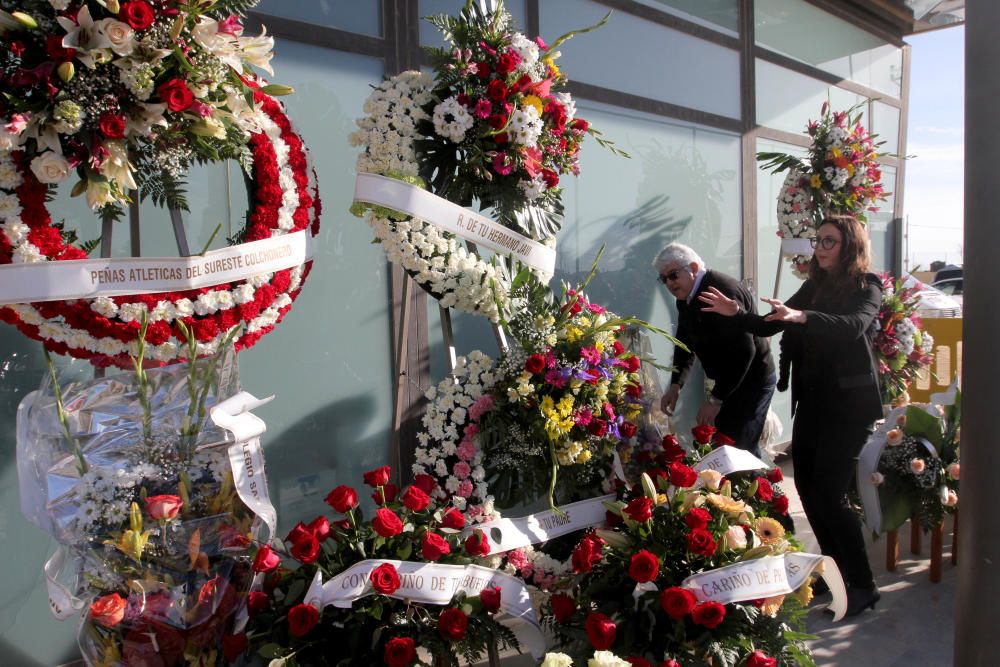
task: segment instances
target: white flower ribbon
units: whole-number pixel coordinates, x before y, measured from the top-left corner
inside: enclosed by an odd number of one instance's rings
[[[846,591],[842,578],[834,560],[828,556],[800,553],[789,553],[778,556],[770,556],[733,564],[687,577],[680,585],[692,592],[700,602],[712,601],[724,604],[765,598],[792,593],[806,582],[807,578],[822,565],[821,577],[827,582],[833,597],[830,608],[834,613],[834,621],[840,621],[847,609]]]
[[[692,467],[698,472],[706,470],[714,470],[723,475],[727,475],[736,472],[752,470],[765,469],[769,467],[766,463],[749,452],[729,445],[724,445],[712,451]],[[696,487],[702,485],[700,479]]]
[[[423,220],[457,236],[506,256],[511,255],[522,263],[547,274],[554,274],[556,253],[554,249],[421,188],[399,180],[371,173],[358,173],[356,179],[353,201],[386,207]]]
[[[231,432],[237,441],[228,447],[228,452],[236,490],[243,503],[262,519],[269,529],[269,538],[274,538],[276,529],[276,511],[269,498],[262,448],[260,442],[260,436],[266,429],[265,422],[249,411],[273,401],[274,395],[264,399],[259,399],[244,391],[221,402],[211,409],[210,416],[215,424]]]
[[[371,581],[371,571],[384,564],[391,564],[398,572],[401,586],[388,597],[426,604],[449,605],[456,593],[462,592],[469,596],[478,596],[485,587],[500,587],[500,609],[512,618],[500,620],[513,629],[521,628],[524,632],[523,639],[534,657],[539,658],[544,654],[545,645],[527,588],[521,580],[496,570],[475,565],[453,565],[382,559],[368,559],[355,564],[323,583],[322,574],[318,569],[303,601],[321,610],[330,605],[348,610],[356,600],[375,593]]]
[[[550,510],[514,519],[502,518],[479,524],[467,529],[467,533],[482,530],[490,540],[491,554],[500,553],[542,542],[576,531],[601,524],[605,521],[606,513],[605,502],[614,502],[616,498],[615,494],[607,495],[576,502],[560,507],[560,512]]]
[[[202,255],[179,257],[94,258],[81,260],[51,261],[0,265],[0,305],[8,304],[93,298],[99,296],[112,296],[179,291],[221,285],[298,266],[312,258],[313,240],[307,229],[296,232],[207,252]]]

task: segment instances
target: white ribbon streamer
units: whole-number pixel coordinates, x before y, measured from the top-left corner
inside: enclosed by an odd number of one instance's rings
[[[491,553],[500,553],[542,542],[579,530],[585,529],[604,522],[606,513],[604,502],[613,502],[616,498],[615,494],[607,495],[565,505],[560,508],[562,513],[550,510],[514,519],[503,518],[472,526],[467,532],[482,530],[490,540]]]
[[[211,409],[210,416],[215,424],[233,433],[237,441],[227,449],[237,492],[242,501],[265,522],[269,530],[269,538],[274,538],[276,530],[276,511],[269,498],[263,454],[259,436],[265,432],[266,426],[262,419],[248,412],[270,402],[274,397],[259,399],[244,391],[219,403]]]
[[[690,576],[683,581],[681,586],[692,591],[700,602],[712,601],[724,604],[765,598],[792,593],[806,582],[807,578],[822,565],[823,569],[820,575],[827,582],[833,597],[830,608],[834,613],[834,620],[839,621],[847,610],[847,598],[843,580],[834,560],[827,556],[799,553],[790,553],[779,556],[772,556],[736,563],[706,572]]]
[[[57,580],[64,564],[66,550],[63,546],[58,546],[56,552],[48,559],[43,568],[46,580],[50,609],[54,617],[58,620],[66,620],[84,608],[84,601],[72,594],[68,588]]]
[[[0,304],[53,301],[147,293],[171,292],[220,285],[298,266],[309,260],[313,254],[312,237],[305,229],[297,232],[242,244],[188,257],[99,258],[0,265]]]
[[[370,580],[371,571],[386,563],[395,566],[400,579],[400,587],[388,597],[426,604],[449,605],[456,593],[462,592],[469,596],[478,596],[485,587],[500,587],[501,610],[513,618],[526,623],[531,628],[527,644],[533,656],[539,659],[544,653],[545,645],[527,588],[522,581],[499,571],[475,565],[452,565],[395,560],[369,559],[357,563],[324,583],[318,569],[303,601],[321,610],[330,605],[348,610],[356,600],[375,593]]]
[[[421,219],[457,236],[504,255],[511,255],[521,263],[548,274],[554,273],[556,253],[554,249],[421,188],[399,180],[369,173],[358,173],[356,180],[353,201],[385,207]]]
[[[769,467],[766,463],[747,451],[728,445],[724,445],[714,450],[699,461],[693,468],[699,472],[706,470],[714,470],[723,475],[750,470],[764,469]]]

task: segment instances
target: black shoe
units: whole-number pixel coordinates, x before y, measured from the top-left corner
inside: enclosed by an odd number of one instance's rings
[[[875,605],[880,599],[880,593],[876,586],[869,588],[861,588],[849,587],[847,591],[848,604],[845,616],[850,617],[858,615],[869,608],[874,609]]]

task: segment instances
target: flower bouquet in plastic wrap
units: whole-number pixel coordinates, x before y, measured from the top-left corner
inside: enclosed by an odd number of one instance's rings
[[[918,312],[920,285],[907,286],[902,279],[893,279],[890,273],[882,275],[883,296],[879,314],[880,331],[875,340],[875,350],[879,371],[879,380],[883,404],[897,406],[908,401],[908,387],[921,371],[927,369],[933,360],[933,337],[921,329],[921,321]]]
[[[145,339],[141,334],[133,371],[94,379],[61,381],[54,367],[39,391],[25,398],[18,415],[18,463],[23,512],[63,546],[45,567],[53,613],[61,619],[83,610],[78,640],[84,657],[90,665],[224,665],[221,645],[233,628],[252,580],[249,553],[261,522],[243,498],[267,501],[258,441],[234,445],[235,436],[214,424],[220,402],[239,393],[239,378],[231,343],[212,356],[197,359],[197,342],[190,337],[189,362],[157,368],[144,368]]]

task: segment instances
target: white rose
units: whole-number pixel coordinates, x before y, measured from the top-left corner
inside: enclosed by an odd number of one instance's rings
[[[135,43],[135,34],[133,29],[126,23],[110,18],[95,22],[101,32],[102,31],[111,43],[111,48],[117,55],[130,55],[134,49]]]
[[[738,550],[746,549],[747,545],[747,541],[746,534],[742,526],[730,526],[724,536],[724,541],[727,549]]]
[[[544,658],[543,662],[541,663],[541,667],[572,667],[572,658],[564,653],[547,653]]]
[[[588,667],[632,667],[628,661],[618,658],[612,651],[597,651],[588,662]]]
[[[71,168],[67,160],[62,156],[51,151],[46,151],[33,159],[30,166],[31,169],[40,182],[48,184],[59,183],[69,175]]]

